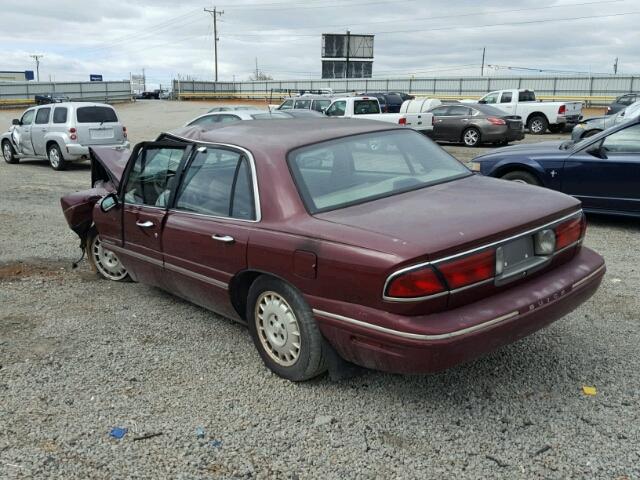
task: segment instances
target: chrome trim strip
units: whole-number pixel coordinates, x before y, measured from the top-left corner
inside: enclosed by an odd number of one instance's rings
[[[144,261],[148,262],[154,265],[162,267],[163,263],[162,261],[137,252],[132,251],[112,244],[109,244],[106,248],[109,250],[113,250],[117,253],[119,253],[133,257],[138,259]]]
[[[585,283],[605,269],[605,265],[603,265],[590,274],[580,280],[576,282],[572,285],[572,289],[577,287]]]
[[[473,326],[447,333],[430,335],[426,334],[419,334],[395,330],[336,314],[331,313],[317,309],[313,309],[314,314],[341,321],[380,332],[404,338],[416,340],[440,340],[452,338],[474,332],[491,326],[519,315],[519,311],[513,311],[509,313],[479,324]]]
[[[389,275],[385,281],[383,288],[382,297],[384,301],[397,302],[420,301],[429,298],[437,298],[441,293],[429,296],[407,299],[402,299],[386,296],[387,287],[391,280],[400,275],[409,271],[437,264],[474,253],[478,251],[512,241],[518,238],[532,234],[537,231],[562,222],[579,215],[583,215],[583,209],[577,211],[548,223],[509,237],[496,241],[459,253],[435,260],[412,265],[396,271]],[[559,251],[554,253],[552,257],[575,245],[572,244]],[[576,244],[580,242],[581,238]]]
[[[195,279],[223,289],[228,290],[228,284],[224,282],[209,277],[172,264],[165,262],[165,268],[175,272]]]

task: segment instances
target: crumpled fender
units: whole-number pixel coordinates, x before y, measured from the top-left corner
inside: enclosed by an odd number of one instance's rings
[[[115,190],[111,183],[98,181],[96,187],[86,190],[72,193],[61,197],[60,201],[64,216],[70,228],[84,241],[89,230],[93,222],[93,207],[103,196]]]

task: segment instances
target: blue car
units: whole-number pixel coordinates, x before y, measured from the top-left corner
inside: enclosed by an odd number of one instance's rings
[[[548,142],[525,144],[498,149],[477,157],[470,164],[471,169],[484,175],[550,188],[573,196],[582,201],[584,210],[588,212],[640,217],[640,118],[613,127],[580,141]]]

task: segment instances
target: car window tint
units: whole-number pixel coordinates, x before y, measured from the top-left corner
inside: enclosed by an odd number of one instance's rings
[[[175,209],[208,215],[237,218],[248,220],[255,218],[252,181],[250,167],[245,156],[238,152],[224,149],[208,148],[204,151],[198,153],[187,169],[184,179],[176,197]]]
[[[235,122],[241,120],[239,116],[229,114],[225,114],[223,115],[219,115],[220,119],[219,120],[220,123],[230,123]]]
[[[326,115],[331,116],[344,116],[346,108],[346,101],[337,101],[332,104],[329,107],[326,111]]]
[[[312,109],[319,112],[320,112],[327,108],[330,105],[331,101],[329,100],[316,100],[313,102]]]
[[[463,165],[421,134],[407,130],[396,130],[350,136],[296,149],[287,156],[296,185],[308,210],[312,213],[334,209],[424,187],[471,174]]]
[[[451,106],[450,105],[448,114],[452,116],[467,116],[471,114],[470,109],[470,108],[462,106]]]
[[[623,105],[630,105],[635,102],[635,97],[630,95],[626,95],[622,97],[621,97],[618,102],[619,103]]]
[[[127,203],[162,207],[166,207],[171,190],[174,186],[172,182],[184,152],[183,148],[147,148],[140,152],[129,174],[125,189],[124,200]]]
[[[33,121],[35,110],[27,110],[23,115],[21,119],[21,124],[24,125],[30,125]]]
[[[435,116],[445,116],[447,112],[449,107],[447,106],[440,106],[442,107],[438,107],[431,110],[431,113]]]
[[[512,92],[503,92],[500,101],[500,103],[511,103],[512,99]]]
[[[114,123],[119,121],[114,110],[110,107],[94,106],[89,106],[87,107],[81,107],[77,109],[76,115],[78,123]]]
[[[521,102],[534,102],[536,101],[535,94],[533,91],[523,91],[518,93],[518,101]]]
[[[53,119],[53,123],[55,124],[59,124],[66,123],[67,119],[67,115],[68,109],[65,107],[56,107],[54,110]]]
[[[380,113],[380,109],[379,104],[376,100],[355,100],[354,103],[354,115],[369,114],[375,114]]]
[[[207,115],[198,118],[192,121],[188,124],[188,126],[199,125],[208,125],[218,123],[220,118],[220,115]]]
[[[278,108],[282,110],[291,109],[293,108],[293,100],[290,99],[283,102],[283,104]]]
[[[604,139],[603,147],[607,152],[618,153],[640,153],[640,124],[636,124],[629,127],[611,134]]]
[[[49,108],[40,108],[37,112],[35,120],[35,124],[46,124],[49,122],[49,118],[51,109]]]
[[[312,100],[296,100],[295,103],[295,109],[309,109],[311,105]]]
[[[483,99],[485,104],[493,104],[497,103],[498,95],[500,94],[496,93],[491,93],[493,94],[486,95]]]

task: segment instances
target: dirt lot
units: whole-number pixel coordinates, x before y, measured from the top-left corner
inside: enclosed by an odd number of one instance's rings
[[[599,292],[585,305],[547,329],[474,362],[437,375],[409,377],[372,372],[336,384],[324,377],[304,384],[291,384],[265,370],[244,328],[158,290],[137,284],[118,284],[96,279],[84,261],[76,271],[70,265],[79,255],[77,238],[67,228],[58,205],[60,195],[89,186],[89,167],[82,163],[65,172],[53,172],[44,161],[25,161],[18,165],[0,165],[0,478],[474,478],[640,478],[640,314],[639,221],[590,216],[586,244],[605,256],[609,271]],[[178,126],[210,107],[207,103],[149,101],[117,107],[133,142],[154,138],[160,131]],[[484,150],[446,147],[463,161]],[[0,125],[5,126],[20,112],[0,111]],[[120,441],[109,436],[111,427],[129,428]],[[597,387],[595,397],[581,393],[584,385]],[[524,140],[539,141],[568,136],[545,135]]]

